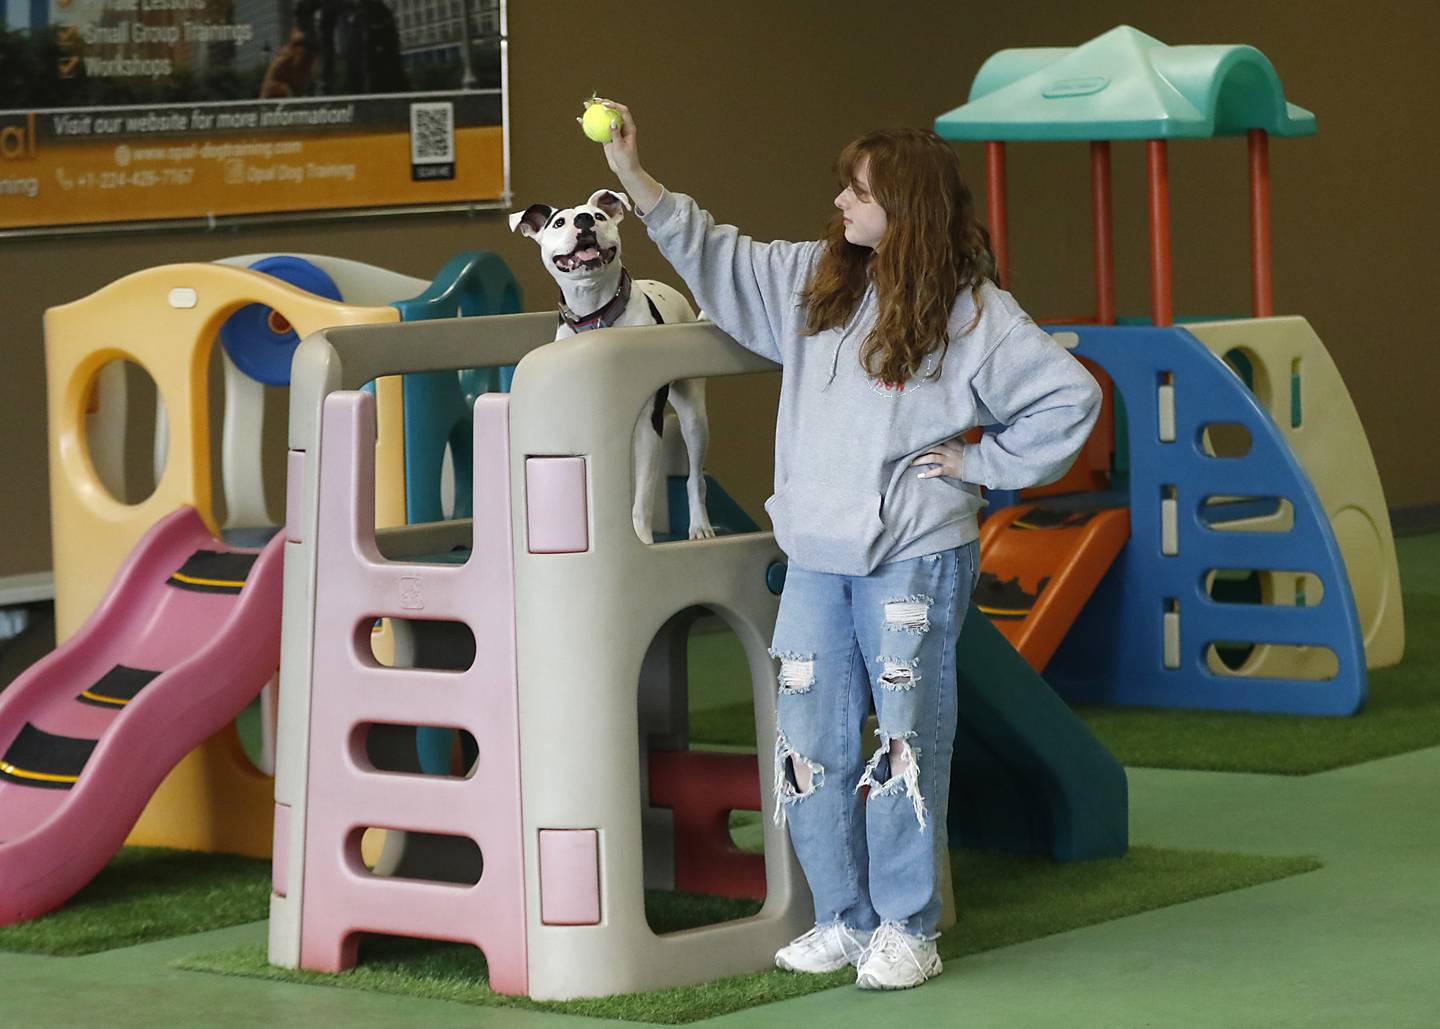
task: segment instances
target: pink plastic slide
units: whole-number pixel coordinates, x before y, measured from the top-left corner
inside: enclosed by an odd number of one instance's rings
[[[135,547],[97,609],[73,637],[0,692],[0,926],[53,911],[86,885],[119,849],[153,792],[189,750],[236,718],[278,668],[281,622],[283,531],[260,552],[218,544],[193,509],[183,508],[154,525]]]

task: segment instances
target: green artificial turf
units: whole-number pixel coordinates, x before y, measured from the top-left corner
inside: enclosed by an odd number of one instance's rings
[[[271,882],[269,861],[149,847],[123,847],[99,875],[59,911],[27,922],[0,927],[0,950],[59,956],[81,955],[260,920],[267,916]]]
[[[1415,592],[1405,596],[1406,655],[1399,666],[1370,670],[1368,701],[1359,715],[1346,718],[1312,718],[1241,713],[1086,707],[1077,712],[1105,746],[1125,765],[1237,772],[1304,775],[1440,744],[1440,596]]]
[[[754,751],[756,745],[756,731],[754,725],[754,711],[752,702],[738,702],[705,709],[691,709],[689,725],[691,745],[705,747],[739,747]]]
[[[952,854],[960,923],[940,937],[940,952],[947,960],[1313,870],[1321,865],[1314,858],[1253,856],[1202,851],[1136,847],[1124,858],[1065,864],[1024,856],[958,851]],[[853,983],[853,969],[816,977],[770,970],[688,987],[565,1002],[540,1002],[494,994],[488,989],[483,956],[474,947],[436,942],[374,938],[362,942],[359,966],[336,976],[269,966],[263,947],[253,946],[184,959],[182,969],[360,989],[480,1005],[499,1005],[640,1022],[678,1024]],[[666,924],[675,928],[748,913],[742,902],[690,897],[684,912]],[[647,899],[647,913],[655,926],[658,907],[677,898],[652,893]]]
[[[1297,775],[1309,774],[1440,744],[1440,594],[1412,591],[1405,595],[1406,656],[1398,666],[1370,671],[1368,703],[1360,714],[1347,719],[1145,708],[1081,706],[1076,712],[1118,760],[1128,766]],[[755,734],[752,701],[724,701],[725,694],[709,684],[726,678],[747,680],[742,656],[738,665],[732,656],[739,651],[718,634],[718,639],[695,637],[690,650],[692,680],[701,664],[707,689],[698,696],[692,691],[691,738],[696,745],[755,747]]]
[[[692,719],[692,734],[696,712],[723,707],[743,707],[750,710],[753,703],[750,677],[743,648],[733,631],[726,628],[715,631],[692,631],[687,644],[687,687]],[[754,740],[753,731],[748,742],[753,748]]]

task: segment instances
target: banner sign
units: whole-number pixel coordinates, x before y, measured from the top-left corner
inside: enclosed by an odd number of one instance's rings
[[[80,226],[113,227],[139,222],[502,202],[508,192],[505,126],[503,6],[500,0],[0,0],[6,23],[0,38],[0,233]]]

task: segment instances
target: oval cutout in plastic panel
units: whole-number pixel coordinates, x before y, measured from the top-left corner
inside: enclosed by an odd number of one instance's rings
[[[1254,444],[1249,430],[1241,423],[1210,423],[1201,427],[1198,442],[1199,450],[1209,456],[1222,459],[1232,459],[1247,456]]]
[[[1294,527],[1294,507],[1290,500],[1282,497],[1235,495],[1214,495],[1204,499],[1199,510],[1200,519],[1207,528],[1216,531],[1255,532],[1288,532]]]
[[[362,723],[352,730],[350,752],[353,763],[363,771],[390,774],[423,774],[452,779],[468,779],[474,775],[480,750],[475,737],[467,730],[449,726],[423,726],[386,723]]]
[[[356,626],[355,637],[357,654],[363,664],[397,669],[417,669],[435,671],[467,671],[474,664],[476,653],[475,635],[465,623],[440,620],[366,617]]]
[[[479,846],[471,837],[411,831],[397,826],[364,826],[353,829],[346,838],[345,848],[346,862],[357,875],[390,878],[457,886],[475,886],[483,873],[483,856]]]
[[[1339,663],[1335,652],[1327,647],[1264,643],[1260,641],[1218,641],[1207,646],[1205,656],[1207,666],[1213,674],[1236,680],[1264,676],[1267,663],[1274,662],[1285,669],[1285,678],[1319,683],[1332,680],[1338,675]]]
[[[84,434],[84,451],[99,484],[112,500],[129,505],[141,504],[152,495],[163,475],[168,449],[166,410],[156,382],[144,365],[125,358],[114,358],[95,370],[83,391],[79,421]]]
[[[1324,600],[1324,587],[1321,578],[1310,573],[1286,570],[1250,569],[1217,569],[1209,569],[1205,575],[1204,589],[1208,596],[1217,603],[1312,607],[1317,606]]]

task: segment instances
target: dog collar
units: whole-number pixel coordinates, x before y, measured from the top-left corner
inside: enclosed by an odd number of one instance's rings
[[[631,277],[627,270],[622,268],[622,277],[615,295],[600,309],[583,317],[577,316],[562,300],[559,305],[559,320],[574,332],[578,333],[595,329],[611,327],[624,311],[628,304],[631,293]]]

